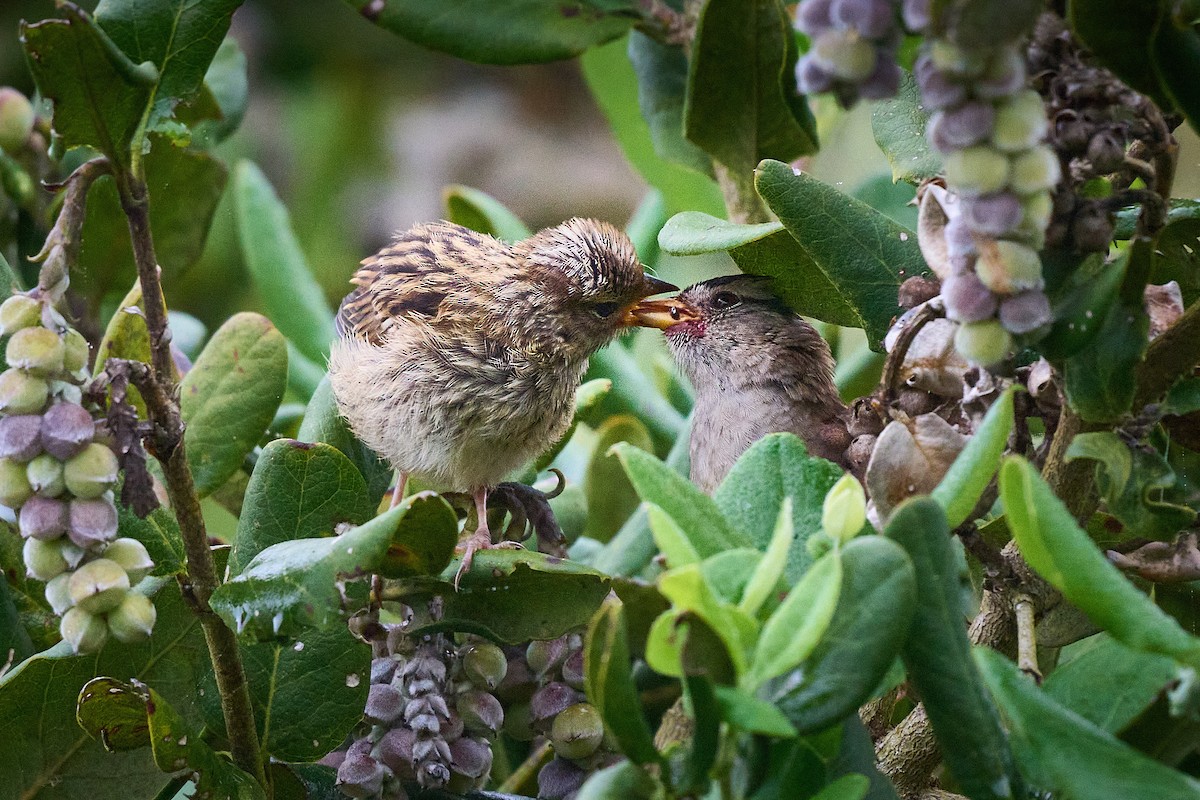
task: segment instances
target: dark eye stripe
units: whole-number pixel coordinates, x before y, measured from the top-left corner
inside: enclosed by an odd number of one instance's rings
[[[615,302],[601,302],[593,305],[592,310],[596,315],[602,318],[606,318],[612,315],[618,308],[619,304]]]

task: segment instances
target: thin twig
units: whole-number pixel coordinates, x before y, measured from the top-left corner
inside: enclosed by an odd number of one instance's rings
[[[1017,664],[1020,669],[1033,677],[1040,683],[1042,679],[1042,675],[1038,665],[1035,622],[1035,606],[1031,598],[1023,593],[1019,593],[1014,600],[1013,607],[1017,630]]]
[[[553,748],[548,739],[531,752],[527,758],[518,766],[498,788],[497,791],[503,793],[519,793],[523,791],[528,791],[536,787],[536,778],[538,771],[553,757]]]

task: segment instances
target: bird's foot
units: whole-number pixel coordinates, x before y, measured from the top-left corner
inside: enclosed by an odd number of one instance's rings
[[[549,492],[543,492],[531,486],[514,482],[502,482],[491,491],[490,498],[494,503],[506,509],[512,517],[505,530],[505,538],[524,538],[527,525],[532,528],[538,544],[537,550],[552,556],[566,557],[566,538],[549,504],[549,500],[559,495],[565,487],[565,477],[556,469],[552,469],[558,479],[558,485]]]
[[[485,525],[481,525],[472,533],[460,542],[459,546],[463,554],[461,563],[455,575],[454,586],[457,591],[464,574],[470,571],[474,555],[478,550],[495,549],[523,549],[523,545],[519,542],[505,540],[494,544],[489,528]]]

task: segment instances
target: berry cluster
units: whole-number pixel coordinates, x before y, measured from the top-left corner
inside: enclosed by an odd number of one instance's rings
[[[87,375],[88,343],[42,300],[18,293],[0,305],[0,335],[9,337],[5,352],[8,369],[0,375],[0,503],[16,511],[18,531],[24,539],[23,556],[29,577],[46,582],[45,595],[54,613],[62,615],[60,633],[76,652],[98,651],[110,634],[122,643],[144,639],[154,626],[156,611],[147,596],[129,590],[154,566],[144,546],[135,539],[117,538],[118,518],[112,492],[119,475],[118,460],[110,448],[97,440],[94,418],[81,404],[81,386]]]
[[[850,107],[860,99],[879,99],[896,95],[902,72],[895,59],[902,36],[895,0],[803,0],[797,9],[795,24],[811,41],[810,50],[797,62],[797,84],[803,93],[832,92],[843,107]]]
[[[1007,43],[984,52],[969,51],[943,38],[929,41],[913,68],[925,107],[933,112],[926,132],[932,147],[942,154],[947,187],[958,200],[944,232],[951,270],[943,278],[942,293],[949,318],[961,323],[954,344],[971,361],[986,365],[1002,360],[1012,348],[1012,335],[1033,334],[1051,322],[1051,311],[1044,287],[1038,250],[1044,245],[1046,228],[1052,213],[1051,191],[1061,176],[1056,154],[1043,142],[1049,126],[1039,94],[1026,88],[1026,69],[1019,46]]]
[[[337,782],[341,791],[349,797],[403,800],[408,797],[402,782],[415,782],[423,788],[444,788],[458,792],[478,788],[486,782],[492,763],[492,741],[504,725],[504,713],[498,699],[490,692],[504,680],[508,665],[504,652],[493,644],[474,638],[458,647],[443,633],[416,637],[406,634],[407,624],[385,625],[381,636],[375,637],[370,689],[364,715],[365,725],[338,763]]]

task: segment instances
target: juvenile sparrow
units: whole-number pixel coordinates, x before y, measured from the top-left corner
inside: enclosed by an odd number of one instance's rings
[[[828,345],[818,333],[769,290],[769,279],[744,274],[713,279],[688,287],[675,298],[642,302],[635,313],[642,325],[661,328],[676,361],[696,391],[690,440],[691,478],[705,493],[714,491],[739,456],[754,442],[772,432],[793,432],[801,438],[811,454],[841,463],[850,440],[847,430],[847,411],[832,380],[834,364]]]
[[[448,222],[424,223],[398,235],[390,245],[364,261],[350,281],[357,286],[342,302],[337,319],[339,337],[330,351],[329,379],[340,410],[355,434],[399,471],[393,505],[402,498],[407,477],[414,474],[437,489],[472,493],[479,525],[466,541],[461,576],[476,550],[493,546],[485,512],[489,487],[555,442],[569,427],[575,394],[590,355],[636,321],[630,312],[643,297],[677,288],[645,274],[630,240],[613,226],[593,220],[573,219],[512,245]]]

